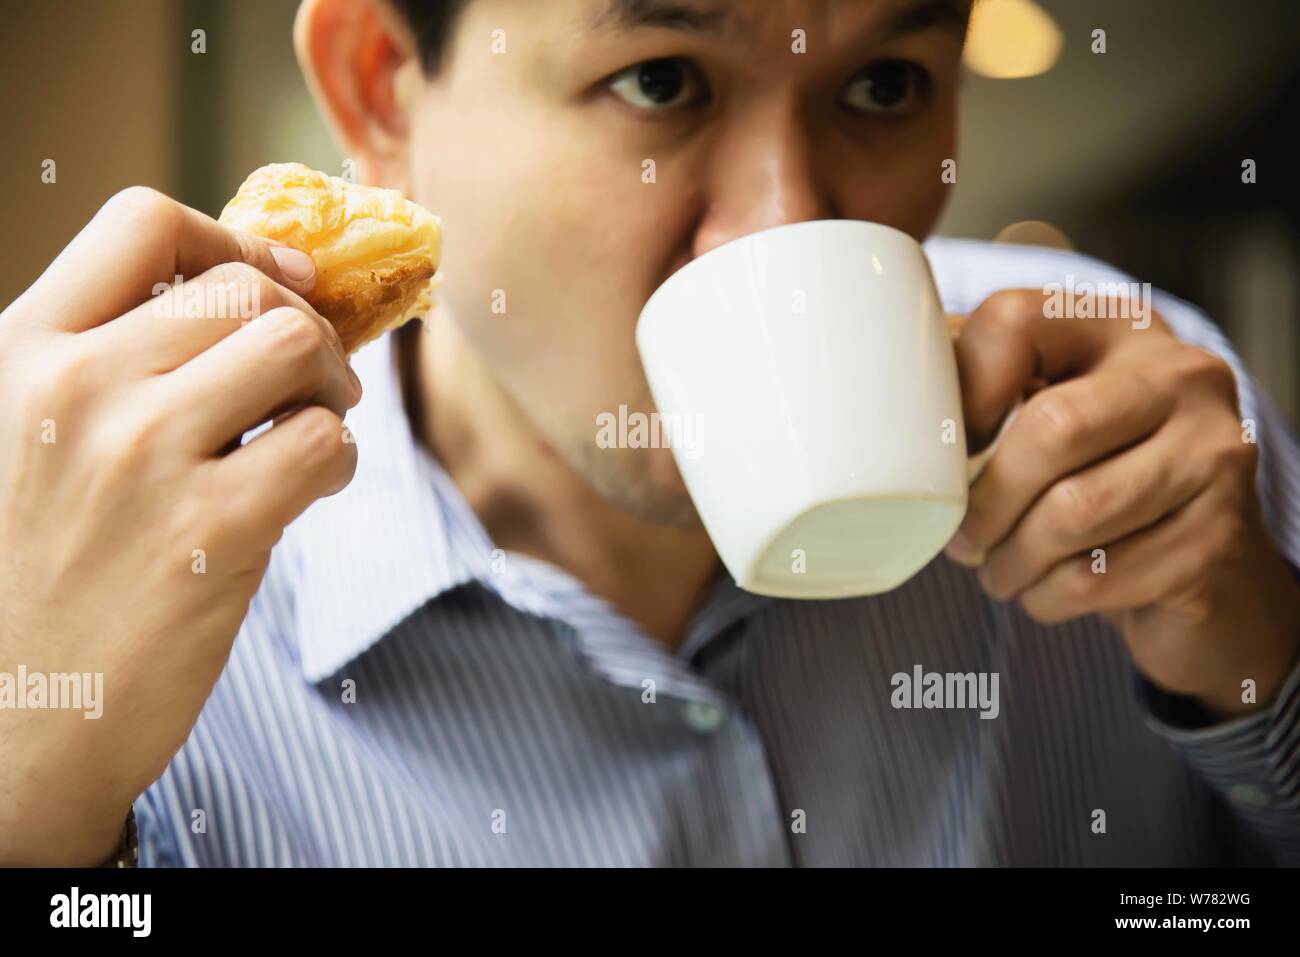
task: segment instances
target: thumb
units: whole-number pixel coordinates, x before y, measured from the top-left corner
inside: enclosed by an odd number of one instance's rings
[[[258,267],[269,276],[299,294],[306,294],[313,288],[316,280],[316,269],[314,261],[309,254],[275,240],[271,240],[238,230],[230,230],[237,236],[242,250],[248,251],[244,261]]]

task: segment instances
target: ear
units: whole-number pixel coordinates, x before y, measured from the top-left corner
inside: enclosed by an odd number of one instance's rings
[[[293,39],[298,61],[320,112],[342,154],[355,162],[358,181],[406,190],[409,186],[408,159],[409,111],[417,99],[422,80],[414,36],[388,0],[303,0],[296,15]]]

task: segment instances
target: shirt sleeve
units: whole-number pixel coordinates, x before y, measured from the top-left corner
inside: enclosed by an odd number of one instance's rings
[[[175,867],[181,865],[176,849],[175,836],[172,832],[173,822],[169,819],[164,805],[157,800],[157,796],[151,788],[137,798],[133,806],[136,818],[139,867]]]
[[[1271,706],[1227,721],[1216,721],[1192,699],[1163,692],[1136,672],[1138,700],[1148,726],[1173,746],[1226,804],[1235,818],[1262,841],[1277,863],[1300,865],[1300,664],[1298,660]],[[1221,356],[1235,372],[1242,419],[1254,423],[1259,450],[1257,485],[1266,526],[1294,571],[1300,568],[1300,446],[1281,412],[1251,377],[1219,329],[1197,307],[1159,290],[1152,290],[1151,302],[1180,340]],[[1039,288],[1049,283],[1131,283],[1133,279],[1103,262],[1073,253],[958,240],[931,239],[926,245],[946,309],[967,313],[998,288]]]
[[[1278,864],[1300,865],[1300,664],[1297,660],[1272,705],[1229,721],[1217,721],[1193,700],[1165,693],[1138,674],[1139,700],[1151,729],[1172,744],[1225,802],[1233,815],[1261,840]],[[1230,364],[1236,376],[1242,422],[1254,422],[1259,450],[1257,485],[1266,525],[1294,573],[1300,565],[1300,447],[1279,410],[1249,374],[1221,332],[1197,308],[1164,292],[1154,291],[1151,302],[1181,340],[1214,353]]]
[[[1139,675],[1139,697],[1152,729],[1171,743],[1227,803],[1234,815],[1261,838],[1279,864],[1300,865],[1300,663],[1296,662],[1271,706],[1229,721],[1216,721],[1191,700],[1163,692]],[[1214,352],[1230,364],[1236,376],[1243,421],[1254,422],[1259,449],[1257,484],[1265,520],[1274,540],[1295,571],[1300,567],[1300,447],[1280,411],[1250,376],[1221,333],[1193,306],[1166,294],[1153,295],[1153,305],[1182,340]]]
[[[1192,699],[1166,693],[1136,673],[1139,701],[1154,732],[1169,741],[1190,765],[1223,799],[1234,816],[1263,841],[1267,851],[1278,864],[1300,865],[1300,787],[1297,770],[1300,759],[1300,664],[1295,665],[1272,706],[1227,721],[1217,722]]]

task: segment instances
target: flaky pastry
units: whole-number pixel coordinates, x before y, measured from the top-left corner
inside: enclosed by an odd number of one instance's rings
[[[222,224],[283,243],[310,254],[317,268],[316,284],[306,300],[335,326],[347,353],[432,308],[432,291],[440,257],[441,231],[439,219],[395,190],[359,185],[315,171],[297,162],[264,166],[250,174],[218,218]]]

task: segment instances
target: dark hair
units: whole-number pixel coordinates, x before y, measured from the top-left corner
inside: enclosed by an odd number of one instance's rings
[[[426,75],[432,75],[438,71],[456,20],[469,0],[393,0],[393,5],[408,23],[416,39],[422,69]]]

